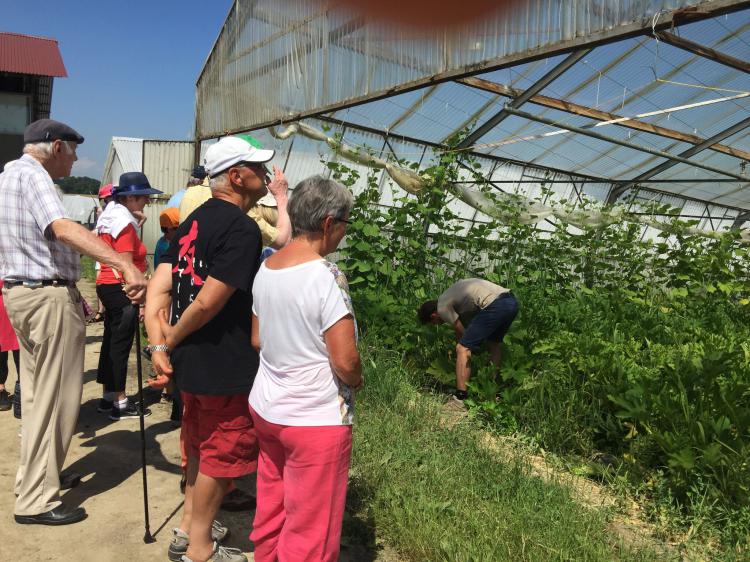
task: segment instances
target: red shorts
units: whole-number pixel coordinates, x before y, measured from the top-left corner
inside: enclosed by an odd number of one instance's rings
[[[186,432],[187,454],[199,459],[199,473],[216,478],[237,478],[254,472],[257,466],[258,450],[255,428],[249,413],[248,399],[246,395],[212,396],[182,392],[184,407],[182,423],[183,432]]]

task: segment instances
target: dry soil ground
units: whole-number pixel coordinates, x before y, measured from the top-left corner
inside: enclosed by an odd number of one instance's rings
[[[172,528],[177,525],[183,498],[179,491],[180,472],[179,431],[169,420],[171,405],[159,402],[158,394],[146,393],[146,402],[153,412],[146,420],[147,473],[151,531],[157,542],[144,544],[144,517],[140,455],[139,421],[135,419],[113,422],[95,410],[102,389],[95,381],[103,325],[98,323],[87,326],[85,366],[85,382],[78,426],[68,454],[65,471],[74,471],[84,476],[81,485],[63,494],[66,504],[86,507],[88,518],[81,523],[60,527],[17,525],[13,519],[13,484],[19,453],[21,423],[8,412],[0,412],[0,562],[22,561],[27,562],[131,562],[167,560],[166,552]],[[253,512],[234,513],[220,512],[219,519],[230,527],[232,534],[227,542],[229,546],[241,548],[252,561],[252,545],[248,539]],[[341,560],[382,560],[384,555],[356,546],[343,547]],[[132,352],[127,394],[136,395],[135,356]],[[90,304],[97,303],[92,283],[83,282],[79,286]],[[254,483],[248,479],[238,485],[254,494]],[[10,388],[15,382],[15,370],[11,365]]]

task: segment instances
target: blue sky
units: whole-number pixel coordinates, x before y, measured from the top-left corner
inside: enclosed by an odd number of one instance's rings
[[[124,2],[107,0],[38,0],[34,1],[4,0],[0,30],[56,38],[68,73],[67,78],[55,78],[51,117],[69,123],[86,138],[78,150],[79,160],[73,168],[73,174],[100,178],[111,136],[127,136],[158,139],[188,139],[192,135],[194,115],[195,81],[223,24],[233,0],[129,0]]]

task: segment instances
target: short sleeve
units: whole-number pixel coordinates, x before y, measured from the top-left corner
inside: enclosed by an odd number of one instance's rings
[[[354,316],[354,312],[349,294],[348,283],[344,274],[333,264],[329,262],[324,262],[329,272],[320,280],[321,300],[321,332],[322,334],[342,318],[348,315]]]
[[[253,207],[247,213],[257,224],[260,230],[262,238],[262,242],[264,246],[271,246],[278,236],[278,229],[265,220],[258,211],[257,208]]]
[[[263,222],[257,222],[260,229],[263,243],[264,246],[271,246],[278,236],[278,229],[269,223],[262,219],[260,220]]]
[[[259,261],[261,249],[261,239],[258,227],[250,218],[244,215],[234,220],[226,231],[210,260],[208,275],[239,290],[250,292]]]
[[[453,325],[459,318],[459,316],[455,310],[451,301],[448,299],[441,296],[438,300],[437,311],[439,316],[447,323]]]
[[[204,203],[211,198],[211,193],[210,188],[202,185],[197,186],[191,186],[184,194],[180,203],[179,210],[180,223],[184,222],[194,211]]]
[[[154,253],[154,268],[156,268],[162,261],[165,252],[169,246],[169,242],[165,238],[161,237],[157,242],[155,246]]]
[[[140,241],[133,225],[131,224],[124,228],[117,237],[113,240],[112,245],[113,249],[119,253],[129,252],[135,254],[140,246]]]
[[[60,196],[54,186],[49,176],[34,172],[30,178],[30,185],[28,189],[23,190],[23,195],[27,208],[33,217],[39,227],[41,232],[44,233],[51,223],[58,219],[65,218],[66,214]]]

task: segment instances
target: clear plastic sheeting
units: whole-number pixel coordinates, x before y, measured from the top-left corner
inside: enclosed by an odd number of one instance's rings
[[[418,38],[367,23],[355,14],[302,0],[236,0],[197,82],[196,136],[203,140],[247,130],[278,151],[274,163],[285,168],[292,184],[296,173],[320,173],[326,162],[343,161],[361,174],[353,189],[362,189],[367,174],[377,174],[383,206],[423,188],[426,170],[440,150],[460,151],[495,193],[480,191],[467,172],[453,192],[467,210],[467,222],[504,216],[492,197],[517,196],[524,220],[544,228],[559,221],[574,225],[595,225],[618,219],[606,205],[630,197],[645,205],[669,205],[710,235],[750,218],[750,11],[745,0],[580,0],[529,0],[509,14],[486,18],[469,28],[450,34],[440,31]],[[654,228],[649,217],[639,220],[647,233]],[[606,204],[591,212],[587,199]]]
[[[512,12],[484,19],[466,29],[451,32],[437,31],[428,38],[416,38],[386,27],[367,23],[359,16],[339,8],[330,9],[310,0],[236,0],[198,80],[197,103],[197,136],[205,138],[240,129],[252,129],[263,124],[286,121],[290,116],[327,107],[333,108],[349,100],[367,98],[399,86],[436,75],[478,66],[489,66],[534,51],[553,51],[555,46],[584,37],[593,38],[636,23],[640,25],[662,10],[673,10],[696,2],[681,0],[530,0],[517,6]]]

